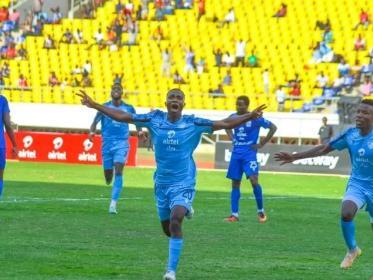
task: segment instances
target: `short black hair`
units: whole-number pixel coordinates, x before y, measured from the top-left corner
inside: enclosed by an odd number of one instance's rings
[[[172,92],[178,92],[181,93],[185,98],[185,95],[183,91],[179,88],[174,88],[172,89],[171,89],[168,91],[167,96]]]
[[[364,99],[361,101],[361,104],[365,104],[368,105],[373,106],[373,99],[366,99],[368,98]]]
[[[248,97],[243,95],[238,97],[237,96],[237,101],[241,100],[248,106],[250,102]]]

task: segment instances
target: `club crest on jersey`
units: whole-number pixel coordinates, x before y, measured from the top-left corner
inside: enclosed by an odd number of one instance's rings
[[[247,127],[251,127],[252,125],[252,121],[247,121],[249,122],[246,122],[245,126]]]

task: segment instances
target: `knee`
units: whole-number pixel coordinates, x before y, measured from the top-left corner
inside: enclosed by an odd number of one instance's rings
[[[172,217],[170,221],[169,229],[170,233],[177,233],[181,232],[181,220],[177,217]]]
[[[166,236],[171,237],[171,235],[169,227],[162,227],[163,231]]]
[[[352,221],[354,217],[354,211],[352,211],[348,209],[342,209],[341,217],[343,221],[348,222]]]
[[[250,182],[253,188],[257,187],[258,185],[258,179],[256,178],[250,178]]]

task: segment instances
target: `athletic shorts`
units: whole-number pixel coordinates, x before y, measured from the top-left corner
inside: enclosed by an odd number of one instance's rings
[[[104,170],[113,169],[114,164],[117,163],[125,164],[127,160],[129,148],[128,144],[123,143],[123,141],[114,142],[110,145],[106,144],[107,145],[103,146],[102,153],[102,160]]]
[[[192,186],[172,186],[174,185],[167,186],[159,185],[155,185],[155,199],[159,217],[161,221],[169,220],[172,209],[176,206],[181,206],[187,209],[188,213],[191,209],[192,205],[195,195],[195,189],[194,185]]]
[[[258,175],[259,171],[259,163],[257,162],[256,155],[255,157],[251,157],[247,158],[231,157],[226,177],[232,180],[234,180],[241,181],[243,173],[245,173],[247,179],[248,178],[254,175]]]
[[[347,200],[352,201],[357,205],[358,209],[360,209],[366,206],[366,212],[367,210],[372,218],[373,216],[373,189],[369,189],[366,187],[354,184],[349,184],[346,189],[345,195],[344,196],[343,201]]]

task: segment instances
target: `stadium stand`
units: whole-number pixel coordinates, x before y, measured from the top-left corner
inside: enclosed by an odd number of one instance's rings
[[[274,92],[281,84],[286,89],[289,101],[285,105],[285,110],[311,111],[325,104],[325,99],[331,99],[341,90],[345,91],[364,78],[360,74],[362,65],[368,66],[367,75],[372,75],[371,59],[368,52],[373,45],[372,25],[358,25],[360,10],[372,15],[373,2],[369,0],[311,1],[287,0],[285,16],[273,18],[274,14],[278,12],[281,2],[269,0],[258,1],[245,1],[196,0],[191,8],[186,7],[191,1],[176,1],[177,8],[170,6],[167,1],[156,0],[139,10],[140,0],[134,1],[132,5],[123,0],[121,8],[116,1],[106,1],[104,5],[98,8],[93,19],[62,19],[60,24],[52,24],[42,18],[43,26],[41,36],[35,36],[35,25],[24,43],[17,44],[17,50],[24,46],[28,58],[2,59],[1,66],[7,61],[10,67],[10,76],[4,78],[5,85],[3,93],[13,102],[56,103],[74,104],[79,102],[74,95],[86,77],[86,86],[92,81],[92,86],[85,87],[86,91],[102,102],[108,98],[110,87],[117,75],[123,73],[123,84],[127,92],[129,102],[135,106],[148,107],[161,107],[167,90],[173,87],[181,87],[187,95],[187,108],[202,109],[233,110],[236,96],[243,94],[250,96],[253,105],[268,103],[270,111],[276,111],[278,106]],[[162,53],[166,48],[171,52],[170,66],[172,75],[177,71],[184,78],[185,83],[175,84],[172,76],[162,75],[164,59]],[[217,67],[214,52],[217,48],[221,50],[223,63],[227,52],[233,57],[233,67],[221,66]],[[352,84],[348,84],[348,77],[339,77],[338,65],[342,57],[352,69]],[[223,85],[223,94],[218,96],[210,93],[222,83],[229,67],[232,83]],[[71,74],[75,66],[82,67],[88,61],[92,66],[91,74],[83,72]],[[365,41],[366,48],[358,51],[353,50],[359,34]],[[326,87],[315,87],[321,72],[328,78]],[[55,41],[55,48],[43,48],[48,34]],[[116,35],[122,33],[115,25],[127,27],[121,38],[121,45],[118,49]],[[19,75],[25,75],[29,87],[19,87]],[[52,72],[60,85],[50,86],[49,80]],[[268,68],[269,84],[264,81],[264,70]],[[245,66],[234,66],[234,61],[241,62],[242,56]],[[62,42],[66,36],[72,36],[71,43]],[[201,15],[200,5],[204,5],[205,14]],[[191,66],[186,73],[186,60]],[[342,84],[335,89],[338,78]],[[128,14],[131,18],[139,20],[128,20]],[[101,35],[96,34],[101,28]]]

